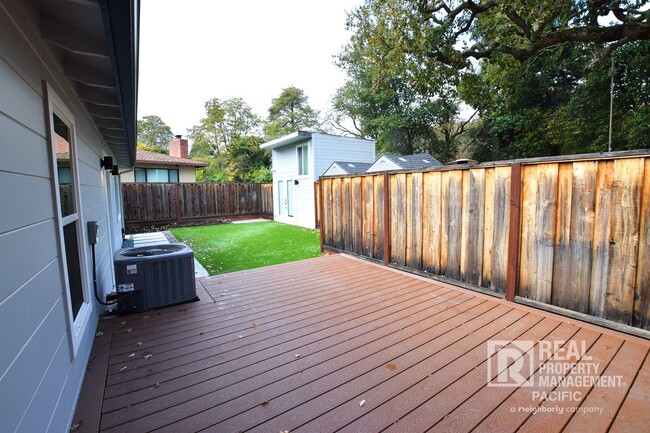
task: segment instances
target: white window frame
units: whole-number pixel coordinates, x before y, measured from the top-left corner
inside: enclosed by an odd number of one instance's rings
[[[296,148],[297,170],[297,174],[298,178],[309,178],[310,174],[310,168],[309,147],[309,143],[305,143],[307,144],[298,145]],[[302,165],[302,160],[301,155],[305,155],[305,148],[307,153],[307,173],[301,173]],[[299,152],[298,149],[303,149],[302,152]]]
[[[81,192],[79,176],[76,143],[76,132],[74,116],[60,97],[54,91],[48,83],[46,87],[48,104],[47,121],[49,128],[52,173],[53,193],[55,200],[55,222],[58,233],[58,251],[62,276],[69,333],[69,340],[72,357],[75,357],[91,316],[92,310],[87,268],[87,249],[83,214],[81,202]],[[74,197],[75,213],[64,217],[61,216],[61,202],[58,187],[59,182],[58,177],[53,113],[66,123],[70,130],[70,164]],[[64,226],[77,220],[76,226],[83,301],[76,318],[73,318],[73,311],[68,278],[68,272],[65,253]]]

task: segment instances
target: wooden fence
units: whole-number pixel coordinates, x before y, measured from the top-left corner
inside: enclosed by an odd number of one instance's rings
[[[125,224],[130,225],[179,223],[185,221],[194,220],[237,217],[242,216],[273,216],[273,204],[271,184],[240,183],[124,183],[122,187],[124,210]]]
[[[352,253],[408,270],[454,280],[464,285],[514,300],[563,312],[570,310],[580,316],[600,318],[650,330],[650,156],[636,151],[592,157],[525,160],[470,167],[447,167],[425,172],[378,174],[320,179],[321,233],[324,247]]]

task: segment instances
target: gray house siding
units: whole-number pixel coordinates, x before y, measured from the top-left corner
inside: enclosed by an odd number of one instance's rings
[[[99,157],[111,154],[60,68],[53,54],[44,42],[22,3],[0,0],[0,184],[0,200],[3,204],[0,225],[0,343],[3,348],[0,357],[0,432],[61,432],[68,431],[92,346],[99,308],[93,299],[89,299],[92,311],[81,337],[76,354],[72,350],[72,339],[59,245],[59,231],[53,194],[53,174],[50,161],[51,146],[46,130],[49,113],[44,100],[43,80],[47,81],[74,116],[76,132],[76,146],[80,184],[81,219],[84,235],[87,220],[97,220],[100,228],[100,238],[97,247],[97,268],[100,293],[112,291],[112,254],[120,245],[121,234],[119,229],[107,229],[112,224],[120,224],[121,203],[110,196],[108,184],[115,184],[115,179],[99,167]],[[92,266],[89,246],[86,246],[84,278],[92,294]]]

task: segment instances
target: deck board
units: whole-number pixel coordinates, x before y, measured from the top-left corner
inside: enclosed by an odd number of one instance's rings
[[[87,411],[100,409],[98,405],[81,405],[75,418],[104,432],[226,432],[249,431],[269,432],[492,431],[608,431],[642,430],[650,412],[650,342],[517,304],[341,255],[325,257],[212,277],[196,282],[201,301],[102,322],[103,331],[110,334],[110,350],[101,351],[106,368],[86,375],[89,384],[103,383],[103,402],[95,423]],[[531,340],[535,345],[507,363],[523,362],[522,374],[527,378],[541,376],[540,369],[562,364],[558,376],[568,379],[579,375],[572,367],[598,361],[601,375],[622,377],[623,387],[607,388],[570,384],[552,386],[488,387],[488,370],[493,381],[502,367],[496,354],[487,359],[487,343],[499,339],[507,350],[522,340]],[[578,342],[586,353],[574,353],[562,363],[543,350],[545,342],[556,342],[559,352]],[[578,401],[534,400],[533,394],[542,391],[556,397],[564,391],[581,392]],[[538,414],[520,411],[519,407],[542,407]],[[602,413],[580,413],[580,408],[603,408]],[[559,416],[543,410],[555,407],[565,409]]]

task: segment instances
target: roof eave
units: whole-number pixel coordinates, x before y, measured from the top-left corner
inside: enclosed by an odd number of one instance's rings
[[[137,106],[138,72],[139,38],[139,22],[140,0],[99,0],[101,12],[114,79],[117,87],[117,95],[126,138],[126,142],[107,143],[121,166],[132,167],[136,162]]]
[[[273,149],[301,142],[306,140],[312,137],[313,132],[303,131],[297,131],[295,132],[276,139],[263,143],[260,146],[261,149]]]

